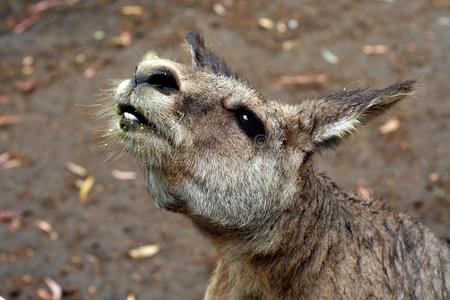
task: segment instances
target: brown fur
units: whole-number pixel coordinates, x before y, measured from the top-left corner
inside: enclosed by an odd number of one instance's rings
[[[304,176],[307,194],[297,196],[302,200],[282,214],[260,238],[269,241],[273,239],[280,241],[263,253],[240,253],[245,257],[231,258],[225,253],[219,252],[222,257],[210,285],[206,299],[365,299],[369,298],[384,299],[448,299],[448,251],[428,229],[406,216],[384,208],[382,204],[374,200],[367,202],[347,194],[336,187],[328,178],[316,175],[309,169]],[[218,247],[230,241],[218,241]]]
[[[221,60],[205,47],[203,39],[197,34],[189,33],[187,39],[190,44],[193,62],[191,67],[165,60],[144,61],[138,67],[134,79],[122,82],[115,94],[115,106],[107,108],[111,124],[110,136],[121,141],[126,150],[134,154],[144,165],[150,194],[159,207],[185,214],[216,247],[220,258],[204,299],[448,299],[450,286],[450,256],[448,248],[424,226],[405,215],[392,211],[377,200],[359,198],[342,190],[326,177],[315,173],[313,167],[313,153],[331,150],[356,127],[369,121],[413,91],[414,81],[405,81],[380,90],[356,90],[337,93],[324,98],[304,100],[294,107],[266,99],[237,78]],[[125,115],[127,109],[139,119]],[[163,73],[163,80],[154,75]]]

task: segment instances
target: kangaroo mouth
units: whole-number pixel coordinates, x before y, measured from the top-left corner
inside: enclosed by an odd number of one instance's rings
[[[120,128],[125,131],[137,130],[138,129],[142,130],[147,129],[154,131],[156,130],[156,126],[148,120],[146,116],[142,113],[135,107],[129,104],[118,104],[118,113],[121,117],[120,122]]]

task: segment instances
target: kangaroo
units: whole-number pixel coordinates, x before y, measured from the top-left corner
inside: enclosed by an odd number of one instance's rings
[[[408,80],[380,89],[360,89],[343,91],[315,99],[304,99],[294,106],[267,99],[242,80],[217,56],[206,45],[198,33],[188,33],[186,37],[192,59],[191,67],[163,59],[146,60],[137,65],[133,79],[122,81],[115,90],[112,102],[106,107],[109,124],[108,136],[143,163],[149,193],[158,207],[186,215],[217,250],[219,260],[205,295],[207,299],[450,299],[450,250],[425,226],[404,214],[393,211],[379,201],[359,197],[343,190],[327,177],[315,172],[313,166],[314,155],[333,149],[355,129],[382,113],[413,91],[416,82]]]

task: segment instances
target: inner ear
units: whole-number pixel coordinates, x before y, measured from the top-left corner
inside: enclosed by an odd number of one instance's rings
[[[375,90],[371,89],[359,89],[343,92],[335,93],[323,98],[306,100],[300,104],[299,122],[304,124],[302,129],[310,135],[316,150],[321,151],[335,148],[339,142],[349,135],[357,128],[381,114],[414,90],[415,81],[407,80],[382,89]]]
[[[225,76],[233,78],[238,78],[229,68],[222,59],[221,59],[205,46],[204,40],[200,34],[195,32],[188,32],[186,35],[186,40],[190,47],[191,53],[192,65],[196,67],[205,68],[211,71],[216,74]]]

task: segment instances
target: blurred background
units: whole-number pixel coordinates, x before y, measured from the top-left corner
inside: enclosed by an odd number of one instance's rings
[[[158,210],[147,195],[141,167],[129,156],[109,159],[109,152],[102,148],[98,133],[99,123],[92,115],[93,105],[106,97],[111,79],[129,78],[142,57],[158,55],[189,64],[189,58],[183,46],[184,33],[188,30],[202,31],[207,42],[242,77],[247,79],[267,96],[293,103],[305,98],[351,87],[382,87],[402,79],[420,79],[420,85],[414,98],[408,99],[352,137],[333,154],[315,159],[319,169],[326,172],[342,186],[366,196],[382,198],[392,206],[416,216],[446,241],[450,242],[450,2],[446,0],[239,1],[235,0],[200,1],[149,1],[67,0],[19,1],[1,0],[0,7],[0,295],[6,299],[201,299],[216,260],[214,250],[182,216]]]

